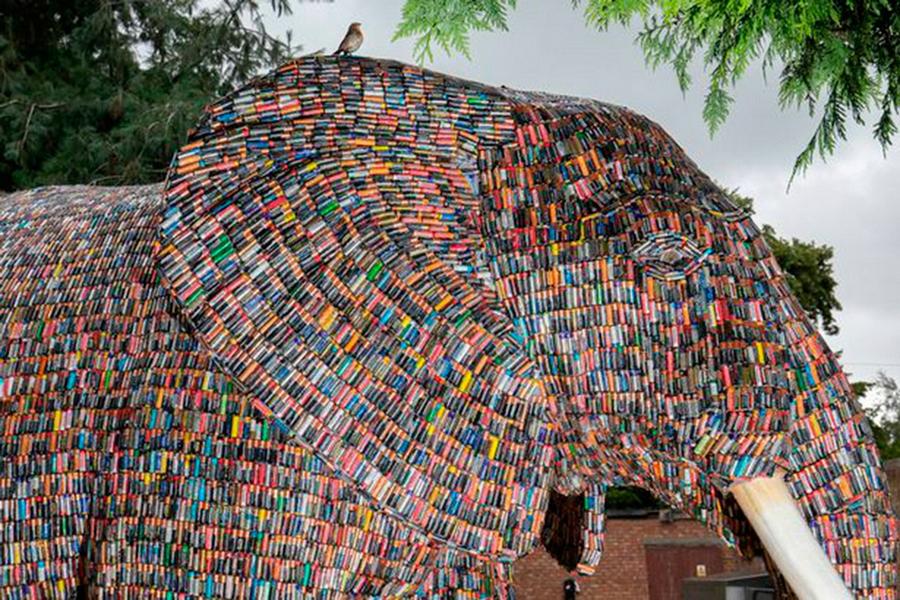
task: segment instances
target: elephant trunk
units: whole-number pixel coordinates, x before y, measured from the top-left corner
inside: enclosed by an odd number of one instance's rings
[[[785,470],[779,468],[772,476],[736,482],[729,489],[774,562],[798,598],[847,598],[850,588],[860,597],[889,597],[895,587],[896,525],[889,503],[886,481],[868,420],[835,356],[791,293],[783,276],[776,276],[772,282],[780,313],[787,316],[780,328],[787,353],[786,373],[792,395]]]

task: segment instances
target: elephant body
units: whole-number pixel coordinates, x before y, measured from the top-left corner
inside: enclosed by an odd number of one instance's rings
[[[189,597],[507,597],[510,564],[538,544],[551,491],[586,494],[581,571],[590,572],[603,550],[603,496],[608,485],[639,485],[753,553],[753,534],[727,494],[734,483],[781,472],[817,540],[849,587],[862,597],[894,597],[896,528],[872,435],[834,356],[798,305],[759,230],[656,124],[625,109],[592,101],[486,87],[390,61],[322,57],[296,60],[211,105],[170,168],[166,185],[131,188],[43,188],[0,199],[0,515],[0,587],[8,597],[67,597],[80,582],[99,595]]]
[[[301,447],[253,406],[253,399],[215,366],[159,280],[154,258],[162,206],[161,186],[127,188],[47,188],[6,197],[0,227],[5,241],[0,261],[3,277],[2,422],[2,549],[0,594],[3,598],[70,597],[82,581],[100,595],[119,598],[174,597],[296,598],[342,594],[391,596],[414,590],[424,581],[435,588],[488,593],[501,568],[484,561],[453,556],[397,520],[373,510],[314,453]]]

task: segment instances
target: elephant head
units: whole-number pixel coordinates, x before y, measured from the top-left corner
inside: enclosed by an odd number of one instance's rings
[[[340,508],[317,509],[309,519],[278,518],[279,537],[269,542],[261,532],[243,551],[292,557],[284,568],[259,560],[267,577],[293,581],[292,593],[313,589],[371,595],[505,592],[506,565],[537,545],[551,492],[587,495],[580,570],[589,572],[602,553],[604,492],[609,485],[640,485],[752,553],[755,529],[764,542],[778,517],[744,499],[761,482],[784,479],[797,520],[832,578],[862,597],[894,597],[896,530],[873,437],[837,362],[795,299],[759,230],[656,124],[625,109],[593,101],[488,87],[389,61],[313,56],[296,60],[211,104],[172,164],[160,201],[149,190],[120,213],[101,214],[102,200],[56,251],[150,254],[148,238],[132,236],[134,214],[153,214],[152,264],[162,279],[140,270],[138,299],[160,284],[166,309],[138,310],[154,323],[136,330],[175,331],[180,341],[166,350],[150,335],[145,353],[175,352],[161,363],[199,364],[198,396],[212,392],[230,407],[233,393],[254,410],[206,442],[178,445],[180,477],[243,481],[265,516],[284,507],[263,499],[267,485],[290,481],[299,495]],[[24,294],[29,235],[18,232],[0,274],[0,310],[19,340],[20,298],[49,303],[50,292]],[[151,450],[155,439],[140,432],[162,402],[137,384],[112,380],[141,407],[118,438],[97,444],[129,458]],[[110,492],[102,510],[105,539],[135,539],[132,530],[115,525],[123,479],[144,462],[119,457],[113,466],[98,459],[96,476]],[[0,378],[0,399],[12,397],[35,370],[18,344]],[[197,452],[265,463],[251,485],[230,471],[195,465]],[[40,193],[20,197],[0,220],[0,231],[19,232],[23,211],[46,208]],[[181,562],[193,573],[212,566],[203,556],[220,541],[207,537]],[[215,412],[199,401],[178,403],[179,409],[217,423]],[[160,395],[183,382],[164,369],[157,379]],[[251,439],[239,451],[222,440],[237,432]],[[218,520],[237,519],[238,493]],[[62,204],[50,210],[57,219],[71,218]],[[235,529],[262,527],[259,515]],[[97,241],[96,230],[119,232]],[[129,276],[110,271],[100,281]]]
[[[749,534],[739,511],[730,510],[729,489],[741,482],[782,474],[808,525],[847,585],[861,595],[887,594],[894,585],[894,527],[872,434],[836,360],[789,290],[783,274],[750,216],[730,201],[656,124],[623,108],[586,100],[491,88],[385,60],[307,58],[292,63],[211,105],[169,172],[160,256],[163,277],[214,355],[229,373],[256,395],[261,406],[377,506],[441,543],[496,560],[521,554],[534,544],[549,490],[588,493],[598,514],[583,555],[586,569],[600,556],[603,493],[608,485],[637,484],[708,524],[730,542]]]

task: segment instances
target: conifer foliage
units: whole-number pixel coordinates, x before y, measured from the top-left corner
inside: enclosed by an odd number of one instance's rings
[[[161,181],[170,160],[206,104],[257,74],[285,60],[294,50],[289,35],[281,39],[267,33],[263,17],[273,14],[279,16],[290,13],[290,0],[224,0],[213,2],[194,0],[7,0],[0,9],[0,191],[61,183],[95,183],[109,185]]]

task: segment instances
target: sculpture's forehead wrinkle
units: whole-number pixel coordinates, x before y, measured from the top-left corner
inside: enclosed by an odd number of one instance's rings
[[[512,139],[514,124],[509,101],[500,89],[464,80],[389,60],[349,57],[340,59],[316,56],[303,58],[290,62],[211,104],[189,137],[195,139],[220,134],[224,130],[275,122],[289,117],[293,122],[329,120],[336,128],[366,121],[376,113],[386,111],[389,116],[411,125],[421,118],[440,120],[445,126],[469,133],[481,143],[500,143]]]
[[[620,106],[602,102],[597,100],[572,96],[532,91],[522,91],[509,88],[500,88],[499,93],[513,102],[516,108],[523,111],[530,108],[540,114],[542,119],[549,119],[561,117],[570,114],[596,112],[613,114],[626,109]]]

